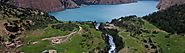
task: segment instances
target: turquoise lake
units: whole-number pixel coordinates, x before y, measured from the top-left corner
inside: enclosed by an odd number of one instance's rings
[[[89,21],[104,22],[108,22],[106,21],[110,22],[113,19],[122,17],[132,15],[143,16],[147,15],[153,12],[156,12],[157,10],[156,5],[157,7],[158,1],[139,1],[135,3],[124,4],[114,5],[95,5],[83,6],[79,8],[71,9],[67,9],[64,11],[54,12],[48,13],[51,15],[55,17],[59,20],[64,21]]]

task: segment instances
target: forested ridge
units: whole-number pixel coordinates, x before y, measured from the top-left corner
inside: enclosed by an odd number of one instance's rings
[[[165,10],[160,11],[156,12],[153,13],[143,17],[145,19],[151,23],[155,25],[159,28],[164,30],[168,32],[175,33],[185,33],[185,4],[181,5],[175,5]]]

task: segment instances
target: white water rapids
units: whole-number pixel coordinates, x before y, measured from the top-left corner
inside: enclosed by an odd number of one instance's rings
[[[113,37],[110,35],[108,35],[109,38],[109,42],[110,48],[108,52],[109,53],[116,53],[116,46],[113,40]]]
[[[108,36],[108,42],[110,46],[110,48],[108,52],[109,53],[116,53],[116,46],[113,40],[113,37],[111,35],[107,34],[104,35]],[[99,29],[100,23],[97,23],[95,27],[97,29]]]

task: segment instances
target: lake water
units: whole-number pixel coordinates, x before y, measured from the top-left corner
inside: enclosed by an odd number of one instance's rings
[[[153,12],[157,11],[156,5],[158,4],[158,1],[139,1],[135,3],[124,4],[114,5],[96,5],[84,6],[80,8],[70,9],[68,9],[64,11],[57,12],[53,12],[49,13],[51,15],[55,17],[59,20],[64,21],[89,21],[104,22],[110,21],[115,18],[118,18],[131,15],[143,16]]]

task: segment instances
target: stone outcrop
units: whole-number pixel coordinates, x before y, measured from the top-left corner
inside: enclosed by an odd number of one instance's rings
[[[60,0],[62,4],[62,6],[63,4],[65,8],[69,9],[74,8],[78,8],[80,6],[78,5],[73,1],[71,0]]]
[[[174,5],[176,5],[185,4],[185,0],[160,0],[158,6],[156,7],[160,10],[162,10]]]

